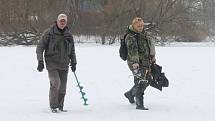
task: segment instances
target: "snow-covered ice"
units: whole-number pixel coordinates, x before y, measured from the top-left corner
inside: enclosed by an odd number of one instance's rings
[[[66,113],[62,113],[54,114],[50,112],[49,107],[48,99],[49,83],[46,69],[41,73],[36,71],[37,63],[35,51],[35,47],[23,47],[19,46],[15,47],[0,47],[0,53],[0,109],[1,121],[214,121],[215,97],[215,77],[214,73],[215,63],[215,47],[156,47],[157,55],[157,63],[162,66],[165,73],[170,82],[170,86],[160,91],[151,87],[147,88],[145,95],[145,106],[149,108],[149,111],[144,111],[136,110],[134,105],[129,104],[123,93],[129,89],[133,84],[133,78],[128,76],[132,74],[128,69],[126,62],[119,59],[118,52],[119,46],[102,46],[78,44],[76,47],[76,51],[78,63],[76,73],[80,82],[84,86],[84,90],[87,94],[89,106],[83,106],[80,97],[79,89],[77,88],[73,73],[70,71],[68,80],[67,91],[65,102],[65,108],[69,111]]]

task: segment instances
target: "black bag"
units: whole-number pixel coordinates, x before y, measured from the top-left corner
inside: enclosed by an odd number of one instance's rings
[[[129,34],[127,33],[122,37],[124,38],[120,38],[120,43],[119,54],[121,59],[125,61],[127,60],[128,52],[128,50],[125,42],[126,36]]]
[[[151,74],[153,78],[153,79],[150,84],[150,86],[154,87],[160,90],[161,91],[162,91],[162,87],[167,87],[169,86],[169,82],[165,75],[162,71],[162,67],[156,64],[152,64],[151,67]]]
[[[128,52],[128,51],[125,40],[126,40],[127,35],[130,34],[135,37],[135,38],[137,41],[138,43],[138,35],[134,32],[128,29],[128,30],[123,37],[124,38],[120,38],[120,43],[119,54],[121,59],[125,61],[127,60]],[[138,47],[138,52],[139,50],[139,45]]]

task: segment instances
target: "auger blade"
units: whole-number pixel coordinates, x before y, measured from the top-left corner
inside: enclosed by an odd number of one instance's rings
[[[87,94],[85,92],[81,92],[81,93],[83,96]]]
[[[87,106],[88,105],[85,101],[83,105]]]
[[[84,89],[83,88],[83,86],[79,86],[80,90]]]
[[[88,106],[87,101],[88,99],[84,97],[86,94],[86,93],[82,91],[84,87],[80,85],[80,82],[79,82],[77,77],[74,71],[74,74],[76,79],[77,85],[78,83],[77,87],[79,87],[81,95],[82,100],[83,98],[84,104],[82,104],[86,106],[87,104]]]

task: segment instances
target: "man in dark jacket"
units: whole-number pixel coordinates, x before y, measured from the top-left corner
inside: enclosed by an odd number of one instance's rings
[[[65,111],[67,110],[63,110],[65,93],[66,93],[66,89],[68,70],[69,64],[71,65],[71,69],[74,73],[76,69],[76,63],[77,65],[75,51],[74,42],[73,38],[67,26],[67,16],[64,14],[59,14],[57,20],[56,24],[44,31],[44,32],[37,46],[36,51],[38,63],[37,71],[42,72],[44,68],[44,62],[43,55],[45,58],[45,62],[50,82],[50,86],[49,97],[50,107],[52,112],[55,113],[59,110],[60,111]]]
[[[128,28],[127,32],[128,34],[126,37],[125,42],[128,50],[128,54],[127,61],[129,68],[132,72],[134,76],[134,82],[135,84],[132,89],[125,93],[126,99],[127,97],[130,103],[134,103],[134,96],[136,100],[136,109],[144,110],[148,110],[148,109],[144,107],[143,101],[143,97],[145,89],[149,86],[151,80],[150,69],[150,64],[155,62],[155,47],[150,38],[149,38],[144,30],[144,23],[142,19],[143,18],[137,17],[133,19],[132,23]]]

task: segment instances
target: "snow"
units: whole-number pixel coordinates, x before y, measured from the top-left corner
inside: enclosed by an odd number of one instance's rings
[[[215,42],[211,42],[213,41],[209,42],[172,42],[165,45],[167,47],[214,47],[215,46]]]
[[[129,104],[122,94],[133,86],[133,78],[128,76],[132,74],[128,69],[126,62],[119,59],[118,52],[119,46],[102,46],[94,45],[76,44],[76,50],[78,63],[76,73],[80,82],[84,86],[84,90],[87,94],[89,106],[83,106],[80,94],[72,72],[69,73],[67,89],[67,93],[65,101],[65,108],[69,111],[66,113],[62,113],[54,114],[50,112],[49,107],[48,99],[49,83],[46,69],[41,73],[36,70],[37,64],[35,51],[35,47],[23,47],[19,46],[15,47],[0,47],[0,59],[1,57],[0,70],[0,96],[0,109],[1,121],[87,121],[172,121],[212,121],[214,120],[215,84],[214,70],[215,64],[215,47],[156,47],[157,55],[157,63],[163,66],[163,70],[170,81],[170,86],[160,91],[151,87],[147,88],[145,95],[145,106],[149,108],[149,111],[144,111],[136,110],[134,105]]]

